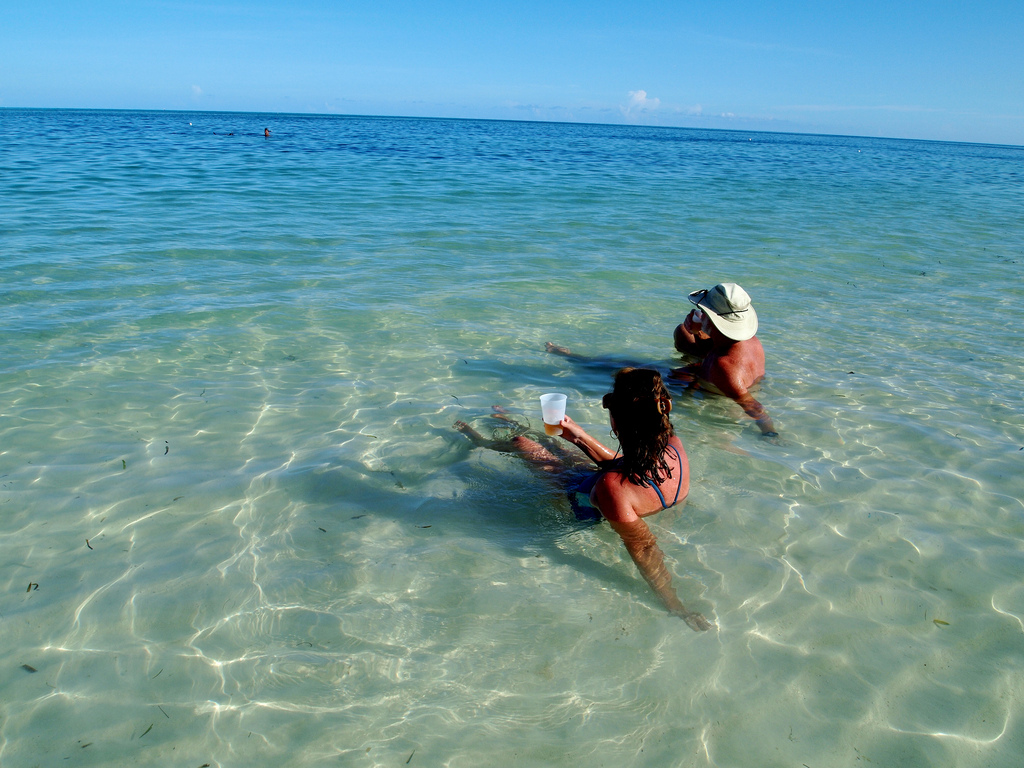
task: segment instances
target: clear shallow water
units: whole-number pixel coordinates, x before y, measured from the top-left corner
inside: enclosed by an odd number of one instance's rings
[[[265,115],[1,110],[0,115],[0,330],[0,595],[0,764],[31,765],[676,766],[1016,766],[1024,747],[1024,410],[1020,398],[1024,245],[1024,149],[829,137],[570,125]],[[611,530],[576,522],[563,496],[511,457],[474,448],[450,426],[460,418],[488,431],[493,403],[535,419],[537,393],[567,391],[572,416],[603,438],[609,373],[545,353],[544,341],[668,369],[672,329],[686,311],[685,293],[724,280],[741,282],[757,305],[770,373],[760,392],[785,441],[768,445],[732,403],[680,394],[673,417],[694,471],[689,504],[652,521],[683,601],[713,619],[718,631],[699,636],[659,607]]]

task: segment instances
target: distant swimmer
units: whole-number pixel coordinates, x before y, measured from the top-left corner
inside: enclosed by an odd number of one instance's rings
[[[721,283],[713,288],[691,292],[688,297],[695,307],[674,331],[675,348],[680,352],[698,357],[701,361],[673,371],[670,378],[694,382],[703,389],[729,397],[738,403],[757,424],[764,437],[774,438],[778,436],[770,417],[762,405],[748,391],[765,376],[765,358],[762,345],[755,335],[758,327],[758,319],[748,294],[736,283]]]
[[[268,138],[270,137],[271,132],[269,128],[265,128],[264,132],[264,136]]]

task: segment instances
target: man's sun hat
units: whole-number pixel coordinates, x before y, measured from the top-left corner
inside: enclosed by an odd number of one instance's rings
[[[758,319],[748,294],[736,283],[721,283],[710,289],[704,289],[690,293],[688,299],[704,311],[718,330],[728,338],[737,341],[747,340],[755,335],[758,327]]]

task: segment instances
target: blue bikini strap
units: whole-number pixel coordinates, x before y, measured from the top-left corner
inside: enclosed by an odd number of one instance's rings
[[[667,509],[671,506],[674,506],[678,501],[681,488],[682,471],[681,462],[681,456],[678,450],[675,446],[670,444],[669,447],[671,447],[676,454],[679,465],[680,474],[675,497],[671,505],[667,504],[662,493],[656,484],[651,479],[645,479],[646,483],[655,490],[661,502],[663,509]]]

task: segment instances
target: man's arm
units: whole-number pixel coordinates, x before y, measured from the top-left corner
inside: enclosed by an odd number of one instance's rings
[[[736,401],[755,422],[761,430],[762,436],[769,437],[777,437],[778,433],[775,429],[771,418],[760,402],[755,399],[741,382],[739,373],[727,364],[724,363],[712,371],[711,383],[717,387],[722,394]]]
[[[743,409],[756,423],[761,430],[763,436],[770,437],[777,437],[778,433],[775,429],[771,418],[764,408],[747,390],[740,397],[734,398]]]

